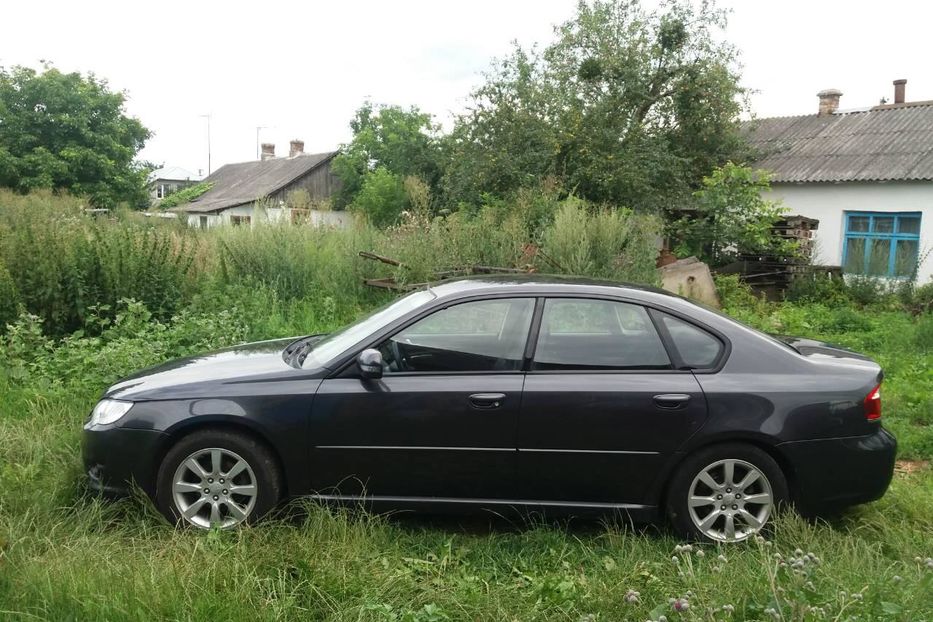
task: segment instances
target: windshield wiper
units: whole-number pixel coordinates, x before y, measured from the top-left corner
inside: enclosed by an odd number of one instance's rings
[[[307,336],[299,339],[289,344],[283,351],[283,358],[290,364],[297,362],[295,366],[300,367],[308,353],[312,349],[314,344],[327,335],[322,333]]]

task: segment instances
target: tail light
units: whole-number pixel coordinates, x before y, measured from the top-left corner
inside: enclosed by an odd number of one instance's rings
[[[881,395],[880,391],[881,385],[879,384],[866,396],[863,402],[865,416],[868,421],[880,420],[882,412],[881,401]]]

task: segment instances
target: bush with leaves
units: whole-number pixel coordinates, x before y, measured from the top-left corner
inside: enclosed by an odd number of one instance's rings
[[[378,167],[363,178],[362,186],[350,206],[351,210],[362,214],[374,225],[384,227],[397,223],[401,215],[409,206],[408,196],[405,190],[403,178],[384,167]]]
[[[785,255],[796,252],[796,246],[793,242],[774,236],[770,230],[786,211],[780,203],[767,198],[766,194],[770,187],[768,172],[729,162],[714,170],[712,174],[703,179],[702,188],[694,193],[693,209],[684,213],[669,224],[669,234],[676,240],[675,253],[680,256],[694,255],[715,267],[730,263],[739,252]]]
[[[0,191],[0,260],[26,311],[42,317],[48,332],[62,334],[83,327],[91,306],[103,304],[115,309],[118,299],[129,297],[142,301],[159,319],[165,319],[180,309],[194,283],[193,264],[196,251],[196,232],[152,222],[92,218],[83,213],[81,203],[73,198],[60,198],[45,194],[22,196]]]
[[[87,333],[78,331],[60,340],[56,340],[44,334],[42,320],[38,316],[25,314],[12,324],[0,348],[0,370],[14,382],[66,386],[72,385],[103,386],[128,373],[174,358],[241,342],[246,334],[246,325],[235,308],[204,315],[182,312],[164,323],[157,321],[142,303],[128,298],[119,301],[112,315],[108,306],[96,307],[88,318]]]
[[[184,188],[173,193],[160,201],[158,205],[159,209],[168,209],[193,201],[207,192],[213,187],[213,182],[202,182]]]
[[[553,223],[545,229],[541,237],[541,245],[561,273],[587,275],[594,277],[654,284],[658,279],[654,264],[657,253],[657,239],[654,234],[660,225],[656,218],[646,215],[640,215],[625,209],[597,208],[572,197],[564,201],[556,213]]]

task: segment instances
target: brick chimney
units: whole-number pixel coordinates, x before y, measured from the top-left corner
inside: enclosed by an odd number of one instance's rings
[[[824,116],[833,114],[838,109],[840,98],[843,93],[837,89],[827,89],[820,91],[817,95],[819,98],[819,103],[818,116]]]
[[[290,141],[290,145],[289,158],[294,157],[299,155],[303,155],[304,151],[304,142],[300,140],[295,139]]]
[[[264,161],[275,158],[275,147],[274,143],[261,143],[261,160]]]
[[[898,79],[893,81],[895,91],[894,98],[894,104],[901,104],[905,103],[905,94],[907,79]]]

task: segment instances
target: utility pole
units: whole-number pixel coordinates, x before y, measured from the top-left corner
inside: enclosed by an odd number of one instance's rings
[[[259,160],[260,158],[260,131],[263,129],[268,129],[268,126],[256,126],[256,159]]]
[[[201,115],[198,115],[202,118],[206,118],[207,122],[207,133],[208,155],[208,164],[207,162],[208,177],[211,173],[211,114],[205,114]]]

